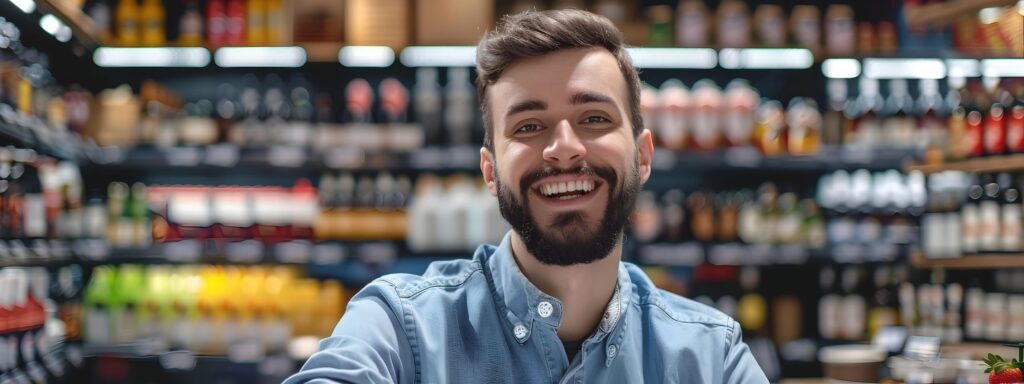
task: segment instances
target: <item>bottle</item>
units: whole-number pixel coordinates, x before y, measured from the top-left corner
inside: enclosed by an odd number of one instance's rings
[[[279,46],[289,44],[290,33],[287,27],[286,15],[290,14],[284,7],[284,0],[266,0],[266,16],[265,20],[266,26],[266,34],[267,44],[273,46]]]
[[[735,79],[726,87],[725,96],[725,112],[723,130],[726,141],[729,146],[749,146],[753,138],[753,131],[755,123],[755,113],[760,103],[759,93],[743,79]]]
[[[437,145],[442,144],[441,138],[442,132],[442,89],[438,81],[438,70],[434,68],[418,68],[416,74],[416,82],[413,90],[414,112],[416,116],[416,120],[423,128],[426,145]]]
[[[165,45],[166,36],[165,27],[165,12],[161,0],[145,0],[140,11],[141,27],[141,41],[143,46],[161,46]]]
[[[206,9],[207,43],[215,47],[227,44],[227,25],[225,0],[208,0]]]
[[[1001,225],[1000,212],[1000,205],[1001,199],[1000,192],[1000,187],[995,178],[989,175],[987,177],[988,181],[983,185],[984,194],[979,204],[979,221],[980,225],[979,242],[979,250],[986,253],[993,252],[998,252],[1001,250],[1000,241],[1000,229]]]
[[[839,146],[843,141],[843,136],[847,129],[843,112],[847,102],[848,92],[848,88],[846,80],[842,79],[829,79],[827,85],[828,102],[827,106],[828,108],[823,118],[822,133],[822,143],[827,146]]]
[[[139,12],[136,0],[119,0],[115,15],[117,22],[117,36],[119,45],[126,46],[136,46],[140,44],[140,33]]]
[[[663,231],[661,215],[660,211],[657,205],[654,193],[650,191],[643,191],[638,197],[636,209],[632,215],[630,222],[632,226],[633,233],[637,241],[643,243],[650,243],[658,239]]]
[[[181,18],[178,37],[178,44],[182,46],[200,46],[203,42],[203,20],[197,0],[190,0],[185,3],[185,9]]]
[[[866,77],[860,78],[860,94],[857,100],[857,109],[858,113],[855,124],[855,143],[851,143],[862,148],[869,149],[875,148],[881,140],[881,123],[879,117],[879,112],[882,107],[884,102],[878,91],[878,80]]]
[[[678,5],[676,13],[675,35],[677,46],[688,47],[705,47],[709,46],[709,34],[710,29],[708,11],[703,1],[697,0],[687,0]]]
[[[808,49],[818,57],[821,47],[820,11],[816,6],[810,5],[798,5],[793,8],[790,17],[790,27],[795,41],[797,45]]]
[[[670,79],[662,84],[657,96],[658,102],[656,110],[656,121],[654,129],[661,146],[669,150],[678,151],[685,149],[689,140],[690,128],[686,118],[690,110],[690,95],[682,82],[675,79]]]
[[[473,87],[470,82],[470,71],[464,67],[453,67],[448,69],[448,82],[445,92],[445,122],[448,132],[448,144],[453,145],[466,145],[471,143],[475,113],[475,105],[473,93]]]
[[[984,190],[981,184],[976,179],[967,189],[966,199],[961,208],[961,215],[962,250],[962,254],[967,255],[979,252],[981,226],[979,205],[984,194]]]
[[[737,240],[738,234],[738,218],[739,214],[738,199],[733,193],[724,192],[717,194],[716,199],[718,208],[717,231],[717,236],[720,241],[725,242],[732,242]]]
[[[1024,83],[1017,86],[1015,93],[1016,97],[1011,107],[1008,107],[1008,112],[1006,112],[1006,126],[1008,151],[1015,153],[1024,152]]]
[[[1004,154],[1006,151],[1007,135],[1005,122],[1006,118],[1006,109],[1002,101],[998,100],[993,100],[984,119],[984,150],[986,155],[991,156]]]
[[[677,189],[673,189],[668,191],[662,196],[661,200],[664,234],[665,241],[670,242],[681,242],[686,240],[687,231],[685,227],[686,219],[686,212],[684,207],[685,201],[685,196],[683,192]]]
[[[1000,235],[1001,239],[1001,249],[1003,252],[1014,253],[1024,251],[1024,241],[1022,241],[1022,235],[1024,235],[1024,222],[1022,222],[1022,210],[1024,206],[1021,201],[1020,190],[1017,181],[1012,178],[1010,174],[1003,173],[999,175],[999,185],[1002,190],[1000,194],[1002,198],[1001,223]]]
[[[670,7],[666,5],[656,5],[647,9],[647,15],[650,25],[648,40],[648,46],[655,47],[672,47],[672,11]]]
[[[779,5],[771,4],[762,4],[757,6],[754,16],[757,31],[756,35],[760,41],[761,47],[782,47],[786,45],[787,28],[784,13],[782,9]]]
[[[240,46],[246,42],[246,7],[242,0],[227,0],[225,16],[225,43],[228,45]]]
[[[373,90],[365,79],[354,79],[346,86],[345,91],[346,108],[343,120],[349,123],[368,123],[372,122],[372,110],[374,98]]]
[[[890,93],[889,97],[885,102],[883,112],[884,116],[882,124],[882,142],[889,145],[904,148],[916,145],[915,139],[916,123],[913,116],[914,101],[908,92],[906,79],[889,79]]]
[[[703,150],[713,150],[719,147],[721,139],[721,133],[720,117],[723,100],[722,92],[714,82],[708,79],[702,79],[695,84],[692,91],[693,116],[689,125],[691,129],[693,142],[696,148]]]
[[[737,0],[726,0],[719,4],[717,11],[717,21],[716,26],[717,30],[718,46],[725,48],[745,48],[750,46],[750,35],[751,23],[749,19],[748,8],[744,2]]]
[[[713,203],[707,194],[702,192],[694,192],[688,198],[688,209],[692,214],[691,230],[696,240],[702,242],[709,242],[713,240],[715,236],[716,229],[714,208]]]
[[[267,0],[247,0],[246,9],[247,13],[246,22],[246,43],[250,46],[262,46],[267,44],[267,19],[268,15],[267,10],[268,5]]]
[[[921,79],[919,83],[920,95],[916,102],[915,114],[918,118],[918,130],[927,146],[926,161],[937,162],[943,158],[943,150],[949,146],[948,128],[942,119],[945,112],[942,98],[939,92],[937,79]]]
[[[790,103],[789,109],[786,113],[788,152],[793,155],[810,155],[818,152],[821,145],[821,140],[822,118],[814,101],[810,99],[794,98]]]
[[[966,91],[962,88],[955,91],[951,91],[947,94],[946,101],[946,106],[950,111],[950,115],[948,120],[949,134],[948,155],[953,160],[963,160],[969,156],[970,148],[973,144],[968,142],[967,123],[967,108],[960,100],[967,101],[960,95],[966,95]]]
[[[824,36],[828,55],[832,57],[849,57],[855,55],[856,43],[856,28],[853,8],[848,5],[838,4],[834,4],[827,7],[825,18],[825,31]]]
[[[967,156],[972,157],[980,157],[984,155],[984,120],[980,104],[984,103],[983,96],[977,95],[970,98],[965,108],[966,112],[965,125],[965,136],[964,140]]]

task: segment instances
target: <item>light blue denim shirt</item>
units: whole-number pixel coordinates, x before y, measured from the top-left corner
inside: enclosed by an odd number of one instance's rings
[[[559,300],[540,291],[521,273],[511,251],[509,234],[498,247],[481,245],[472,259],[432,263],[422,276],[402,274],[384,276],[371,283],[353,297],[332,336],[321,341],[320,348],[287,383],[738,383],[768,383],[744,342],[737,322],[716,310],[657,288],[635,264],[620,263],[616,290],[598,327],[585,341],[572,362],[568,360],[556,331],[563,313]]]

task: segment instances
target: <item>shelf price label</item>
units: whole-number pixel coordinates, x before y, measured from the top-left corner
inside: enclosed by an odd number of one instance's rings
[[[291,146],[282,146],[278,145],[270,147],[270,148],[267,154],[267,161],[273,166],[280,167],[295,168],[300,167],[306,163],[306,153],[302,148]]]
[[[198,166],[203,158],[203,152],[200,148],[192,147],[178,147],[176,148],[170,148],[163,150],[166,162],[172,166],[185,167]]]
[[[230,144],[216,144],[207,147],[205,155],[205,163],[213,166],[226,167],[233,167],[238,164],[240,156],[239,150],[237,146]]]
[[[638,254],[641,260],[649,264],[655,264],[679,266],[695,266],[701,264],[704,260],[704,249],[700,244],[694,243],[686,243],[682,244],[653,244],[640,247]]]

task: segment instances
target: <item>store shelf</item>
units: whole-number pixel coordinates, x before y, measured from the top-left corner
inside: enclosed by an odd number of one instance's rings
[[[1017,155],[997,156],[979,158],[962,161],[936,164],[921,164],[906,166],[905,171],[919,171],[923,173],[928,174],[951,170],[961,171],[973,173],[981,173],[1012,172],[1024,170],[1024,154],[1015,154]]]
[[[81,147],[77,138],[66,132],[46,132],[44,137],[30,129],[11,125],[0,122],[0,146],[11,145],[23,149],[30,149],[38,153],[66,160],[76,160],[79,155],[79,151]]]
[[[990,353],[1006,357],[1017,356],[1017,348],[1012,347],[1008,347],[998,343],[976,342],[945,345],[940,347],[940,355],[944,357],[963,357],[980,360],[984,358]]]
[[[960,258],[944,259],[933,259],[925,258],[923,254],[919,253],[913,253],[910,255],[911,265],[917,268],[937,268],[960,269],[984,269],[1007,268],[1024,268],[1024,254],[982,254],[966,256]]]
[[[85,347],[84,363],[91,368],[84,373],[89,376],[78,378],[90,382],[167,382],[180,383],[203,382],[234,383],[278,383],[296,371],[302,363],[283,355],[271,355],[258,360],[240,360],[222,356],[196,355],[189,351],[173,351],[147,355],[120,351],[114,348],[99,348]]]
[[[646,265],[692,267],[706,263],[717,265],[746,266],[786,266],[816,264],[855,264],[892,262],[903,259],[908,252],[905,246],[890,244],[849,244],[833,245],[826,248],[816,249],[801,245],[782,245],[729,243],[708,245],[692,242],[685,243],[662,243],[640,244],[636,246],[637,260]]]
[[[59,0],[35,0],[37,4],[41,8],[52,12],[71,28],[75,37],[80,41],[88,48],[96,47],[102,43],[100,37],[94,34],[97,29],[94,21],[76,7],[72,6],[70,2]]]
[[[689,151],[678,153],[670,168],[658,163],[660,159],[655,158],[655,168],[688,171],[752,170],[760,172],[778,172],[795,171],[824,172],[845,169],[849,170],[863,168],[873,170],[898,169],[919,157],[919,152],[912,149],[879,149],[865,150],[826,146],[815,154],[803,156],[786,155],[776,156],[765,156],[753,148],[741,147],[711,152]]]

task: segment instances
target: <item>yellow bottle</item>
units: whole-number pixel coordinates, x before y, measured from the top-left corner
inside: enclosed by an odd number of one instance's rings
[[[139,45],[139,11],[136,0],[120,0],[116,12],[117,34],[118,44],[125,46],[135,46]]]
[[[283,0],[266,0],[266,28],[267,44],[273,46],[290,45],[288,30],[286,27],[287,22],[285,18],[288,13],[285,12]]]
[[[165,31],[165,12],[161,0],[145,0],[141,10],[141,35],[142,45],[147,46],[161,46],[165,45],[166,34]]]
[[[247,12],[246,29],[246,43],[250,46],[263,46],[267,44],[267,36],[268,4],[266,0],[249,0],[246,8]]]

